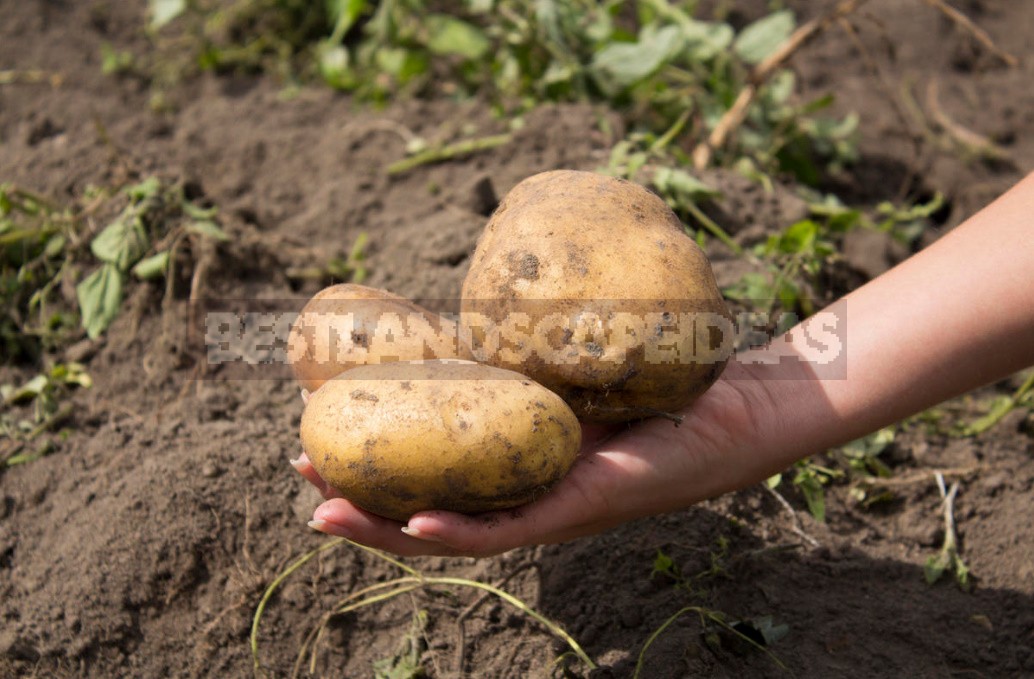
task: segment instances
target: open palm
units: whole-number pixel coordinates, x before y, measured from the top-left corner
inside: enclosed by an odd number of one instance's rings
[[[728,374],[684,412],[681,425],[660,418],[621,426],[583,425],[583,448],[572,470],[545,496],[521,507],[471,516],[442,511],[426,511],[413,515],[406,524],[370,514],[344,499],[324,483],[304,455],[293,464],[321,492],[327,500],[315,510],[313,528],[401,555],[456,555],[487,556],[525,545],[560,542],[602,531],[630,520],[682,508],[704,499],[764,478],[775,470],[752,454],[756,443],[752,413],[764,391],[731,365]]]

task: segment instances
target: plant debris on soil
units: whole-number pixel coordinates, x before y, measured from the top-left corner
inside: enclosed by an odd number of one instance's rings
[[[305,526],[320,498],[287,464],[297,453],[301,400],[293,381],[201,368],[188,350],[189,299],[270,300],[297,310],[327,280],[287,274],[351,254],[360,240],[365,282],[451,312],[475,242],[496,200],[527,175],[558,168],[593,170],[607,166],[621,123],[614,113],[593,104],[546,104],[529,112],[508,143],[390,175],[384,169],[408,154],[405,130],[424,139],[450,141],[461,123],[478,139],[510,132],[479,100],[400,99],[375,109],[322,86],[299,86],[285,97],[282,83],[268,74],[206,74],[185,80],[167,94],[176,105],[155,109],[148,86],[135,76],[102,74],[102,46],[141,51],[146,2],[24,0],[0,9],[0,72],[30,75],[0,80],[0,179],[67,205],[97,186],[120,187],[154,176],[185,189],[195,204],[216,206],[227,241],[196,241],[179,251],[170,283],[134,282],[107,333],[62,348],[54,361],[84,364],[93,386],[70,391],[61,421],[39,436],[54,445],[27,463],[0,467],[0,677],[249,677],[253,666],[249,638],[253,615],[266,586],[294,559],[328,540]],[[981,417],[992,399],[1013,393],[1024,380],[1016,377],[941,406],[936,417],[906,421],[879,456],[894,474],[872,482],[861,501],[856,483],[825,486],[824,523],[813,519],[804,496],[783,483],[777,496],[760,486],[567,544],[520,549],[492,559],[406,559],[421,572],[499,583],[570,633],[600,667],[591,676],[631,677],[646,639],[684,606],[714,613],[681,615],[644,652],[640,676],[1029,676],[1034,674],[1034,425],[1030,408],[1016,408],[979,437],[956,437],[950,429]],[[910,197],[945,200],[914,248],[956,225],[1034,168],[1033,4],[986,0],[956,3],[1020,63],[1006,65],[929,4],[872,0],[861,20],[882,26],[883,39],[862,33],[867,52],[894,63],[894,72],[877,74],[843,33],[822,34],[791,62],[806,96],[836,92],[836,111],[860,115],[858,160],[821,188],[862,209]],[[314,655],[316,676],[550,676],[585,670],[548,629],[494,598],[465,613],[479,592],[438,590],[411,594],[331,620]],[[268,676],[290,676],[305,637],[324,611],[352,590],[398,576],[395,566],[344,545],[323,551],[287,579],[267,605],[259,632],[261,664]],[[725,194],[705,207],[742,246],[761,242],[808,214],[793,186],[776,184],[770,193],[730,170],[701,172],[700,178]],[[953,469],[955,546],[970,574],[964,588],[950,572],[928,585],[924,566],[945,545],[943,500],[934,472]],[[909,254],[898,243],[877,235],[846,248],[841,287],[854,287]],[[878,79],[890,76],[909,84],[929,112],[928,86],[939,82],[928,135],[909,128]],[[744,275],[744,261],[714,239],[707,246],[723,288]],[[1009,158],[968,156],[945,121],[994,141]],[[0,384],[24,384],[40,371],[4,359]],[[736,3],[734,19],[744,24],[768,11],[761,1]],[[787,2],[803,23],[833,3]]]

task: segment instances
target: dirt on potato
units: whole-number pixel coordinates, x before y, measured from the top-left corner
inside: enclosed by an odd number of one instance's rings
[[[94,187],[155,175],[189,184],[194,195],[217,206],[230,240],[218,246],[203,285],[205,298],[295,300],[298,310],[319,286],[287,278],[285,270],[347,253],[361,232],[369,235],[366,282],[451,313],[476,240],[497,198],[526,176],[555,168],[592,169],[605,165],[618,123],[588,105],[545,106],[534,112],[509,145],[389,178],[382,168],[405,155],[405,142],[385,120],[430,139],[455,134],[458,120],[487,135],[504,128],[479,101],[399,102],[374,111],[320,87],[304,87],[287,98],[271,76],[201,76],[171,91],[172,109],[153,112],[147,85],[134,77],[101,75],[101,45],[144,52],[145,2],[23,0],[0,5],[0,71],[40,70],[60,77],[0,84],[0,178],[66,202]],[[74,393],[66,440],[42,460],[0,470],[0,677],[245,677],[254,674],[248,635],[264,587],[294,558],[328,540],[305,526],[319,497],[287,464],[297,453],[302,401],[288,379],[238,379],[231,370],[202,373],[182,344],[190,277],[174,284],[174,305],[163,304],[163,287],[133,283],[122,313],[100,341],[79,343],[65,356],[85,363],[95,386]],[[787,626],[769,651],[797,677],[1017,677],[1034,675],[1034,428],[1029,410],[1016,410],[988,433],[972,439],[951,438],[922,420],[905,425],[884,458],[894,471],[893,499],[866,509],[840,484],[826,494],[826,523],[812,520],[800,495],[783,485],[797,520],[761,486],[568,544],[522,549],[490,559],[406,559],[424,572],[498,582],[568,630],[602,667],[593,677],[628,677],[649,634],[685,605],[721,612],[744,630]],[[873,0],[865,9],[886,35],[862,34],[868,49],[884,59],[893,44],[893,73],[923,90],[936,79],[943,114],[1006,148],[1009,162],[970,160],[912,134],[851,41],[836,31],[822,35],[792,61],[807,94],[837,93],[836,108],[860,113],[860,161],[829,189],[864,207],[901,196],[946,196],[935,234],[954,226],[1034,167],[1034,65],[1028,41],[1034,32],[1034,4],[991,0],[955,2],[1021,63],[1008,67],[926,3]],[[521,677],[561,675],[565,647],[534,621],[502,602],[457,588],[437,595],[408,595],[331,621],[314,660],[318,676],[371,676],[374,661],[397,656],[408,633],[429,676]],[[289,676],[303,641],[320,614],[353,590],[399,575],[396,568],[364,552],[342,546],[322,552],[287,580],[267,606],[259,634],[261,661],[271,677]],[[692,611],[667,628],[647,652],[642,676],[786,676],[775,660]],[[770,194],[728,171],[701,176],[727,196],[707,208],[744,245],[762,241],[806,210],[794,192],[777,185]],[[965,592],[947,576],[931,587],[922,566],[941,547],[943,518],[932,469],[954,469],[961,484],[954,515],[974,586]],[[847,289],[905,255],[887,246],[858,248],[842,281]],[[968,422],[983,413],[988,398],[1013,391],[1019,382],[1008,380],[944,406],[947,422]],[[742,276],[743,263],[715,243],[709,253],[722,286]],[[734,2],[736,22],[760,17],[769,2]],[[834,3],[790,1],[802,22]],[[35,372],[0,366],[0,383],[22,382]],[[411,634],[415,611],[428,612],[422,632]]]

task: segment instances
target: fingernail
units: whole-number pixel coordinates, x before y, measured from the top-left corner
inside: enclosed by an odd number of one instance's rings
[[[430,542],[442,542],[441,538],[428,534],[424,533],[418,529],[407,526],[401,528],[402,532],[411,537]]]
[[[310,392],[306,389],[301,389],[301,397],[303,401],[303,405],[307,405],[308,401],[310,397]]]
[[[292,467],[297,470],[301,470],[303,464],[299,457],[298,459],[290,459],[289,461]]]
[[[319,519],[309,520],[307,524],[310,528],[324,533],[324,528],[327,523],[327,521]]]

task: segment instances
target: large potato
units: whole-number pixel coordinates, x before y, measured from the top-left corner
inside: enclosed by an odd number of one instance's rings
[[[438,509],[474,513],[517,506],[541,496],[570,469],[580,448],[581,428],[571,409],[557,396],[521,374],[465,361],[427,361],[361,366],[342,373],[311,395],[301,419],[301,438],[304,450],[319,475],[348,499],[372,513],[403,521],[420,510]]]
[[[430,359],[471,358],[469,350],[458,339],[456,322],[429,311],[404,298],[383,290],[354,284],[340,284],[326,288],[318,293],[307,303],[291,328],[287,354],[297,379],[304,389],[313,391],[343,371],[356,366],[388,362]]]
[[[616,422],[672,413],[690,404],[719,377],[731,351],[734,327],[707,258],[662,199],[635,183],[592,173],[560,170],[538,174],[521,182],[508,194],[490,220],[478,244],[462,289],[461,329],[479,361],[522,372],[561,396],[581,419]]]

